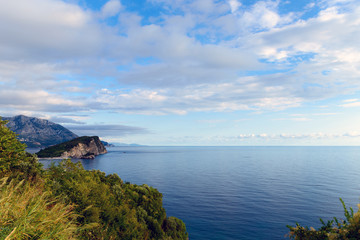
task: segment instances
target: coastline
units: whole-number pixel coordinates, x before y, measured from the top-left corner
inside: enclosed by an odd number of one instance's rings
[[[57,157],[50,157],[42,158],[38,157],[39,160],[60,160],[67,159],[69,158]],[[71,157],[70,159],[72,159]]]

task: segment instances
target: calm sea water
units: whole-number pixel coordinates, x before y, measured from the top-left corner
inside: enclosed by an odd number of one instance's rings
[[[343,198],[347,205],[357,209],[360,195],[360,147],[116,147],[108,148],[109,153],[98,157],[94,160],[80,160],[86,169],[98,169],[108,173],[117,173],[123,180],[138,184],[146,184],[154,187],[163,193],[163,202],[168,216],[175,216],[183,220],[186,224],[191,240],[202,239],[283,239],[288,230],[286,224],[295,225],[295,221],[301,224],[317,227],[321,225],[318,218],[329,219],[334,216],[343,218],[343,212],[339,197]],[[49,164],[50,160],[43,160],[44,165]]]

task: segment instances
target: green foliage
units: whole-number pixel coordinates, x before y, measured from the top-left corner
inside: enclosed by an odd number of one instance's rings
[[[174,218],[166,219],[166,214],[162,204],[162,194],[155,189],[146,185],[140,186],[123,182],[116,174],[109,175],[97,170],[88,171],[83,169],[81,163],[74,163],[69,160],[65,160],[58,165],[50,167],[47,173],[47,184],[55,196],[61,196],[68,203],[76,205],[75,211],[81,215],[78,220],[85,228],[81,235],[83,239],[95,238],[96,239],[165,239],[168,235],[175,239],[187,239],[187,235],[185,225],[181,220]],[[86,225],[96,226],[91,228],[86,228]],[[176,231],[182,231],[178,234]]]
[[[349,212],[345,205],[344,201],[340,198],[343,207],[346,220],[338,220],[335,216],[333,220],[326,221],[326,223],[321,219],[322,226],[317,230],[313,228],[303,227],[296,223],[296,227],[286,226],[290,229],[289,236],[290,239],[301,240],[327,240],[325,239],[333,240],[337,239],[350,240],[360,239],[360,204],[358,205],[359,209],[355,214],[351,207]]]
[[[40,175],[41,171],[41,165],[38,161],[36,155],[29,154],[25,151],[26,145],[19,142],[16,138],[16,134],[8,129],[5,125],[8,122],[2,121],[0,117],[0,177],[9,176],[10,174],[12,178],[24,179],[25,178],[30,179],[34,179]]]
[[[163,228],[167,235],[170,239],[187,239],[188,236],[186,232],[186,227],[184,223],[184,222],[177,218],[173,217],[166,218],[163,224]]]
[[[78,228],[75,221],[77,216],[72,210],[73,206],[60,203],[55,199],[50,197],[49,193],[44,190],[43,186],[36,184],[35,185],[24,182],[17,183],[13,180],[7,184],[7,178],[1,179],[0,192],[0,239],[60,239],[76,239],[76,232]]]

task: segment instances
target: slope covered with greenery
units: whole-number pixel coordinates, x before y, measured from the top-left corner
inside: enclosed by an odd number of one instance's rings
[[[80,143],[87,145],[93,140],[99,149],[104,148],[98,136],[90,136],[92,137],[86,136],[82,136],[69,141],[65,142],[52,146],[46,148],[39,151],[37,154],[38,157],[43,158],[59,157],[66,151],[68,151],[75,147]],[[99,145],[101,144],[102,146]]]
[[[65,160],[58,165],[54,165],[46,170],[42,169],[35,156],[25,152],[25,146],[18,141],[15,134],[5,127],[5,121],[0,120],[0,174],[2,184],[0,188],[0,215],[5,216],[0,222],[0,239],[7,239],[184,239],[188,238],[185,225],[182,221],[174,217],[167,217],[162,204],[162,194],[155,189],[146,185],[137,185],[123,182],[116,174],[109,175],[97,170],[88,171],[83,168],[80,163],[73,163],[69,160]]]

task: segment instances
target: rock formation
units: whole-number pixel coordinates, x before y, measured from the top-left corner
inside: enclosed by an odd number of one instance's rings
[[[87,137],[89,136],[83,136],[70,141],[55,145],[41,150],[37,153],[38,157],[43,158],[73,158],[90,159],[94,159],[98,155],[103,154],[108,152],[100,140],[98,136]]]

